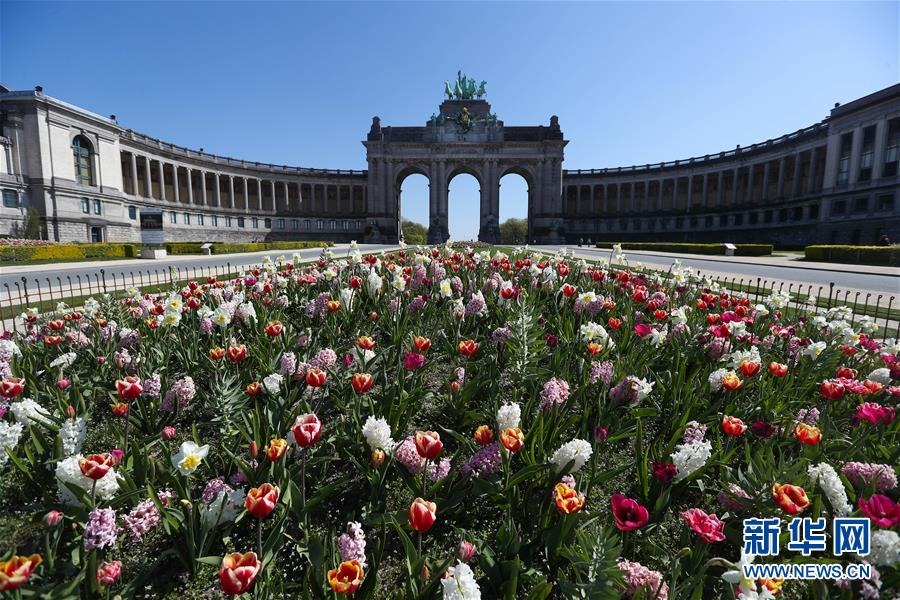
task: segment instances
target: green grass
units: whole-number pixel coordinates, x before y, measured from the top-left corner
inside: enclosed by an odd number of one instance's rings
[[[36,260],[14,261],[0,261],[0,267],[7,267],[37,265],[63,263],[87,263],[103,261],[132,260],[139,259],[139,257],[98,257],[94,258],[81,258],[59,259],[46,259]]]

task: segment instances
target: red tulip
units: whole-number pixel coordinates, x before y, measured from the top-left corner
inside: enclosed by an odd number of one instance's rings
[[[222,359],[225,355],[225,350],[220,347],[214,347],[209,350],[209,356],[211,360],[217,361]]]
[[[0,379],[0,396],[7,398],[14,398],[23,392],[25,385],[25,380],[21,378],[4,377],[3,379]]]
[[[310,387],[317,388],[325,384],[327,377],[326,372],[313,366],[306,371],[306,382]]]
[[[480,445],[484,446],[489,444],[493,441],[494,435],[492,429],[487,425],[482,424],[474,432],[473,436],[476,442]]]
[[[649,518],[649,514],[647,509],[636,501],[617,493],[612,496],[611,501],[611,506],[616,526],[620,531],[629,531],[640,528],[648,522]]]
[[[852,379],[856,379],[858,372],[856,369],[849,368],[845,366],[841,366],[836,369],[836,378]]]
[[[464,356],[468,357],[472,357],[478,352],[479,344],[473,340],[469,339],[467,340],[459,341],[458,347],[459,353]]]
[[[266,326],[265,330],[267,335],[271,337],[276,337],[281,334],[284,328],[283,324],[279,321],[270,321]]]
[[[124,402],[117,402],[110,405],[111,410],[114,415],[118,417],[123,417],[127,416],[129,408],[128,404]]]
[[[875,525],[884,528],[890,528],[900,525],[900,505],[887,496],[880,494],[874,494],[868,498],[860,498],[858,502],[859,508]]]
[[[682,518],[700,538],[709,543],[719,542],[725,539],[724,531],[725,523],[714,514],[709,514],[698,508],[691,508],[681,513]]]
[[[127,376],[121,380],[117,380],[115,384],[119,397],[126,401],[134,399],[140,396],[143,390],[141,381],[139,378],[132,376]]]
[[[772,493],[773,499],[779,507],[787,513],[793,515],[799,514],[809,506],[810,502],[803,487],[786,484],[779,484],[777,483],[773,485]]]
[[[353,388],[357,394],[362,394],[369,391],[372,387],[373,383],[373,378],[371,374],[365,373],[355,373],[352,377],[351,382]]]
[[[746,431],[747,427],[742,420],[736,417],[725,415],[722,420],[721,425],[722,430],[728,435],[734,437],[739,437]]]
[[[406,370],[413,371],[423,367],[426,361],[426,357],[422,354],[411,352],[407,352],[404,356],[404,367]]]
[[[302,448],[307,448],[313,445],[319,438],[321,434],[322,425],[316,415],[312,413],[298,416],[291,430],[298,446]]]
[[[821,440],[821,432],[819,428],[805,423],[799,423],[794,430],[794,437],[800,442],[806,445],[817,445]]]
[[[570,284],[565,284],[562,286],[562,290],[564,297],[569,298],[574,297],[577,293],[577,288]]]
[[[236,364],[241,362],[246,359],[247,355],[247,349],[244,344],[230,345],[226,353],[227,357],[232,363]]]
[[[863,420],[873,425],[878,425],[880,424],[889,425],[895,420],[896,412],[894,408],[887,406],[883,406],[874,402],[865,402],[858,406],[853,416],[853,420],[858,422]]]
[[[431,345],[431,340],[420,336],[415,336],[413,341],[415,347],[419,352],[424,354],[430,349]]]
[[[770,363],[768,368],[771,376],[782,378],[786,376],[788,372],[788,366],[784,364],[772,361]]]
[[[225,556],[222,561],[219,572],[219,577],[222,590],[226,595],[233,596],[245,593],[251,589],[255,580],[261,569],[262,565],[255,552],[248,552],[243,554],[235,552]]]
[[[436,504],[417,497],[410,506],[408,513],[409,524],[416,532],[425,533],[432,527],[436,520]]]
[[[278,487],[268,483],[264,483],[257,488],[250,489],[245,498],[245,506],[250,514],[254,517],[261,520],[267,518],[272,514],[279,499],[280,491]]]
[[[503,431],[501,435],[501,442],[504,447],[507,450],[514,453],[519,451],[524,444],[524,435],[520,428],[508,428]]]
[[[751,377],[755,375],[760,371],[761,365],[759,362],[751,361],[742,361],[739,366],[741,373],[746,377]]]
[[[821,394],[828,399],[836,400],[842,398],[845,393],[845,388],[841,383],[833,380],[827,380],[822,382],[820,389]]]
[[[96,573],[97,582],[102,586],[111,586],[118,582],[120,578],[122,569],[122,563],[117,560],[108,562],[104,562],[98,569]]]
[[[86,456],[80,459],[79,464],[80,469],[83,475],[94,480],[98,480],[104,477],[114,466],[114,460],[111,454],[107,453],[101,454],[94,454]]]
[[[375,343],[374,339],[368,336],[360,336],[357,340],[357,345],[360,349],[365,350],[371,350],[375,347]]]
[[[439,456],[442,450],[443,446],[442,442],[438,433],[433,431],[417,431],[414,439],[417,452],[421,457],[427,460],[434,460]]]
[[[33,572],[42,562],[41,556],[35,553],[30,556],[13,556],[9,559],[5,561],[0,561],[0,591],[12,591],[17,589],[28,582]]]

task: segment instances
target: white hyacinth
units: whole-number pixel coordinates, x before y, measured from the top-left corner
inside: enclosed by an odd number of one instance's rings
[[[679,481],[688,477],[706,464],[711,455],[712,447],[710,441],[703,441],[690,444],[679,444],[671,455],[676,468],[675,481]]]
[[[25,398],[20,401],[14,402],[10,405],[10,409],[16,421],[26,426],[35,425],[48,426],[52,421],[49,412],[32,399]]]
[[[441,580],[444,600],[481,600],[481,595],[480,589],[475,579],[472,569],[465,563],[458,561],[457,567],[448,567],[446,577]]]
[[[18,443],[24,430],[24,426],[20,423],[11,424],[5,421],[0,421],[0,466],[5,465],[9,459],[6,449],[13,450]]]
[[[242,512],[246,495],[244,489],[239,489],[229,492],[223,490],[218,492],[211,502],[204,507],[203,512],[203,517],[207,526],[211,529],[233,521]]]
[[[367,280],[367,288],[370,294],[374,295],[381,292],[383,285],[383,279],[376,272],[374,268],[371,268],[368,275]]]
[[[72,505],[79,505],[79,501],[68,486],[74,486],[80,488],[86,493],[90,494],[94,486],[94,480],[82,474],[79,464],[83,456],[78,453],[57,463],[55,473],[58,486],[58,497],[61,503]],[[102,478],[96,481],[96,495],[103,500],[108,500],[114,497],[119,488],[117,477],[115,470],[111,468]]]
[[[49,366],[52,368],[60,367],[65,368],[69,366],[73,363],[77,356],[76,352],[69,352],[64,354],[63,354],[52,361]]]
[[[867,557],[868,561],[878,566],[893,566],[900,562],[900,534],[894,531],[888,530],[877,530],[872,533],[871,538],[871,542],[870,553]]]
[[[279,373],[273,373],[263,378],[263,384],[268,393],[272,395],[276,395],[279,393],[281,385],[284,379],[283,375]]]
[[[81,418],[75,419],[67,419],[61,426],[59,432],[63,450],[66,456],[70,456],[74,454],[79,453],[86,434],[86,422]]]
[[[497,413],[496,418],[498,430],[502,432],[507,429],[519,427],[521,416],[521,407],[515,403],[507,403],[500,407]]]
[[[387,452],[391,452],[395,445],[395,441],[392,439],[390,426],[384,418],[375,418],[370,415],[367,419],[362,428],[362,432],[368,444],[372,450],[380,449]]]
[[[606,345],[609,339],[609,335],[606,329],[600,324],[592,322],[588,322],[580,326],[580,332],[583,342],[587,343],[594,342],[600,343],[602,345]]]
[[[891,380],[890,370],[887,368],[877,368],[870,373],[867,377],[868,380],[874,381],[881,384],[886,386],[891,384]]]
[[[592,454],[592,448],[589,442],[580,439],[576,439],[566,443],[554,452],[550,460],[550,462],[556,465],[557,472],[562,473],[565,466],[574,461],[574,465],[565,473],[574,473],[582,469]]]
[[[838,515],[845,516],[850,514],[854,509],[849,502],[845,489],[838,474],[833,467],[824,462],[816,465],[810,465],[808,468],[808,475],[813,484],[818,484],[828,499],[830,504]]]
[[[723,385],[723,378],[732,371],[727,370],[729,369],[722,368],[711,373],[708,378],[709,386],[711,392],[717,392],[721,390]]]

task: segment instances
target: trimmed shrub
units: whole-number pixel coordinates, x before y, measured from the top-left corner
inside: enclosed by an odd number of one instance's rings
[[[900,267],[900,246],[862,246],[840,245],[814,245],[805,247],[805,260],[813,261],[885,266]]]
[[[164,244],[167,254],[172,255],[202,254],[202,243],[198,242],[173,242]]]
[[[289,250],[324,247],[333,245],[333,242],[305,241],[279,241],[277,242],[237,243],[219,243],[213,244],[212,249],[213,254],[222,254],[248,252],[254,252],[268,250]]]
[[[725,255],[725,244],[674,243],[634,242],[624,242],[620,244],[623,250],[668,252],[710,255]],[[770,255],[774,249],[772,244],[736,244],[735,256],[761,256]],[[614,243],[604,243],[596,243],[596,248],[612,248]]]
[[[110,243],[94,243],[74,244],[55,244],[39,246],[12,246],[0,245],[0,262],[19,262],[44,260],[69,261],[90,258],[115,258],[134,257],[138,256],[138,246],[134,244]]]

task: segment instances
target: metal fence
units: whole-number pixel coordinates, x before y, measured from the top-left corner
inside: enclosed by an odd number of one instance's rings
[[[0,331],[13,330],[23,322],[18,317],[28,308],[35,308],[41,313],[54,310],[60,301],[76,307],[89,297],[107,293],[119,292],[132,287],[154,292],[160,287],[195,280],[203,282],[210,276],[232,278],[245,271],[247,267],[234,266],[227,264],[203,267],[175,267],[164,269],[142,269],[109,273],[102,269],[90,276],[23,277],[11,284],[5,282],[0,289]],[[857,317],[869,316],[879,328],[876,337],[880,339],[900,338],[900,310],[893,308],[896,299],[894,295],[843,289],[833,282],[827,285],[801,284],[758,278],[724,278],[708,276],[731,291],[742,293],[756,301],[761,301],[776,291],[790,293],[793,306],[803,305],[811,295],[817,301],[808,309],[815,314],[821,314],[836,306],[849,306]]]

